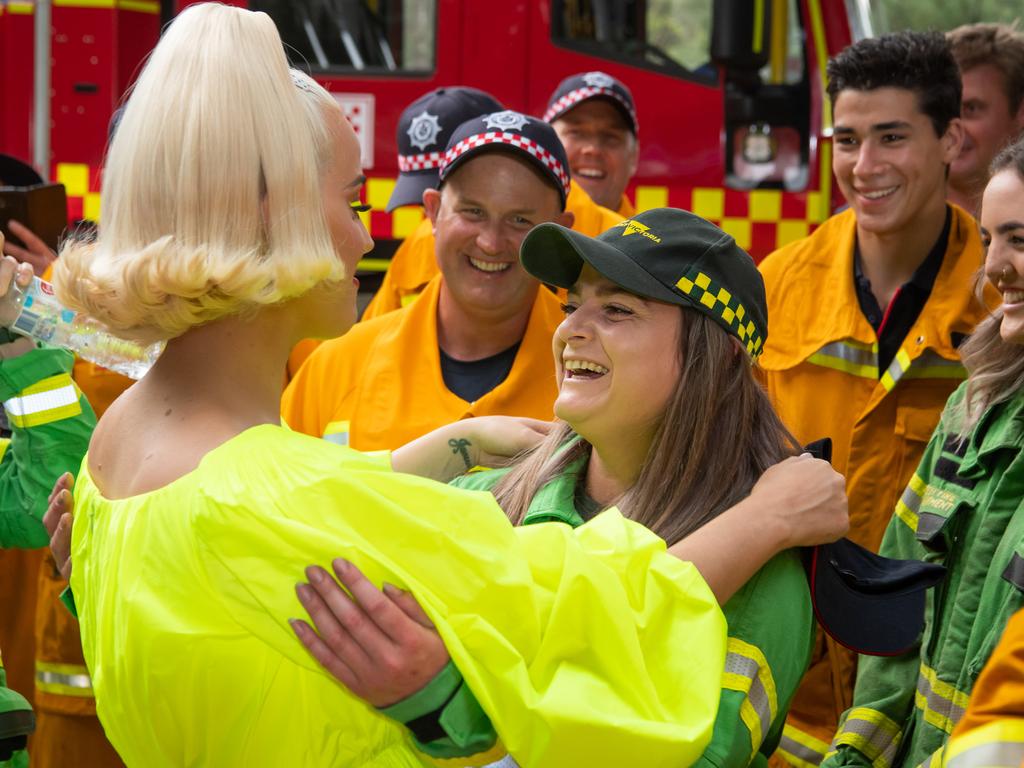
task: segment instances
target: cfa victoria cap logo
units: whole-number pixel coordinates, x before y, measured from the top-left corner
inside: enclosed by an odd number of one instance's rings
[[[508,130],[521,131],[525,125],[529,122],[529,118],[522,114],[511,110],[506,110],[501,112],[495,113],[485,116],[485,124],[487,129]]]
[[[639,222],[628,219],[613,226],[624,227],[621,237],[625,237],[635,234],[639,234],[656,243],[661,243],[661,238],[651,232],[649,227]]]
[[[437,116],[425,111],[413,118],[407,132],[412,145],[420,150],[424,150],[436,142],[441,129]]]
[[[599,71],[595,71],[584,74],[582,78],[586,85],[596,88],[611,88],[614,84],[613,78],[605,73]]]

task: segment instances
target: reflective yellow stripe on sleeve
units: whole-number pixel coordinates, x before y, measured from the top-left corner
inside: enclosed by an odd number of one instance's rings
[[[882,712],[870,708],[861,707],[850,709],[830,747],[829,758],[840,746],[847,745],[857,750],[870,760],[874,768],[891,768],[901,737],[901,730],[898,725]]]
[[[728,640],[726,661],[722,679],[722,688],[739,692],[745,695],[740,708],[740,715],[749,732],[751,740],[751,759],[756,754],[768,733],[777,713],[777,693],[770,667],[763,653],[758,647],[731,636]]]
[[[916,533],[921,502],[927,485],[921,477],[915,473],[912,477],[908,485],[897,504],[895,511],[896,516],[912,530]]]
[[[952,739],[946,747],[945,762],[946,768],[1008,768],[1024,765],[1024,719],[999,719]]]
[[[821,763],[829,749],[829,744],[786,723],[777,751],[787,762],[799,768],[815,768]]]
[[[900,349],[893,361],[881,379],[882,384],[887,391],[891,391],[901,378],[936,378],[941,379],[946,378],[962,380],[966,378],[966,371],[961,362],[946,359],[931,350],[926,350],[923,354],[912,360],[904,349]]]
[[[84,698],[90,698],[94,696],[88,669],[84,665],[62,664],[45,662],[36,660],[36,688],[46,693]]]
[[[868,345],[851,340],[844,340],[827,344],[809,357],[806,362],[816,365],[842,371],[855,376],[877,380],[878,376],[878,365],[877,344]]]
[[[952,685],[939,679],[937,673],[922,663],[915,696],[915,704],[922,713],[926,722],[948,733],[952,732],[956,724],[963,716],[968,704],[968,695],[957,689]]]
[[[2,460],[4,455],[10,444],[10,439],[4,438],[0,440],[0,460]]]
[[[21,428],[35,427],[81,414],[81,406],[79,400],[80,392],[68,373],[63,373],[40,381],[25,389],[18,395],[7,400],[3,404],[12,425]]]
[[[349,444],[349,439],[350,421],[336,421],[328,423],[324,430],[323,439],[336,444],[346,446]]]
[[[945,745],[929,755],[920,765],[919,768],[940,768],[944,765],[945,749]]]

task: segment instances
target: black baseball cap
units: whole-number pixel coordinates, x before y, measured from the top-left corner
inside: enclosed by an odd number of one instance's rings
[[[661,208],[650,210],[615,225],[594,239],[553,223],[538,224],[527,236],[521,246],[521,260],[525,269],[543,282],[569,289],[577,280],[585,262],[614,283],[637,295],[694,309],[707,315],[742,343],[753,359],[760,355],[767,337],[767,307],[763,280],[752,259],[729,235],[703,218],[679,209]]]
[[[591,71],[570,76],[562,81],[551,96],[543,119],[547,122],[552,122],[583,102],[592,99],[605,99],[619,110],[634,136],[638,135],[638,122],[633,97],[629,89],[619,80],[603,72]]]
[[[824,630],[840,644],[861,654],[886,656],[903,654],[913,647],[920,637],[924,624],[926,591],[945,578],[946,569],[942,565],[914,560],[896,560],[878,555],[844,538],[839,541],[805,550],[804,556],[816,618]]]
[[[396,133],[398,151],[399,177],[385,209],[389,212],[403,205],[421,204],[424,190],[437,187],[439,183],[439,169],[443,161],[444,151],[455,129],[470,118],[502,110],[504,106],[488,93],[469,87],[455,86],[435,89],[415,100],[401,113]]]
[[[913,560],[897,560],[878,555],[845,538],[833,543],[804,549],[803,556],[816,617],[825,632],[842,645],[862,654],[885,656],[903,654],[915,644],[923,628],[926,590],[945,578],[945,568],[941,565]],[[805,446],[804,451],[819,459],[832,462],[832,440],[824,437]]]
[[[476,117],[465,122],[457,128],[449,141],[440,170],[441,184],[457,168],[471,158],[483,152],[499,150],[515,152],[534,165],[559,193],[563,210],[570,190],[570,176],[568,159],[563,146],[554,129],[542,120],[509,109]]]

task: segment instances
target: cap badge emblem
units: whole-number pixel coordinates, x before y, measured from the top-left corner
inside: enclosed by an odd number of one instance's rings
[[[642,224],[632,220],[623,221],[624,230],[622,234],[623,237],[634,234],[645,232],[650,228]]]
[[[596,88],[611,88],[614,84],[613,78],[602,72],[596,71],[585,74],[582,79],[588,86]]]
[[[661,237],[650,231],[649,227],[639,222],[628,219],[615,225],[615,226],[624,228],[621,236],[624,237],[635,234],[639,234],[645,238],[659,244],[661,243]]]
[[[413,118],[407,132],[412,145],[422,151],[436,142],[441,129],[437,116],[425,111]]]
[[[508,110],[491,114],[484,117],[485,124],[488,129],[509,130],[521,131],[524,126],[529,122],[529,118],[522,114],[511,110]]]

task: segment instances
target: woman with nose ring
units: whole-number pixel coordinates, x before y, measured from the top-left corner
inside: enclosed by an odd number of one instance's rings
[[[1018,141],[997,156],[983,196],[980,221],[986,259],[980,290],[989,282],[1002,294],[1003,303],[960,348],[968,379],[950,398],[923,457],[888,526],[880,554],[942,563],[947,569],[946,581],[932,592],[920,643],[901,656],[861,658],[852,709],[845,714],[825,766],[917,765],[986,766],[1019,765],[1021,749],[1000,753],[998,732],[988,731],[988,744],[977,737],[946,743],[963,715],[981,669],[989,659],[1010,617],[1024,605],[1024,274],[1024,141]]]

